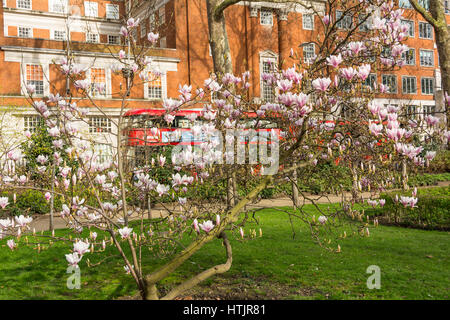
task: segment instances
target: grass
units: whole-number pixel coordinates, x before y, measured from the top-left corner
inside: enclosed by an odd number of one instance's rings
[[[195,298],[200,298],[307,299],[449,299],[450,285],[450,257],[449,253],[450,237],[449,232],[429,231],[383,226],[373,229],[369,238],[347,238],[340,241],[342,253],[335,253],[324,250],[312,242],[307,226],[298,221],[293,221],[297,236],[293,239],[288,217],[276,210],[267,209],[258,214],[264,237],[241,241],[232,235],[233,263],[231,270],[225,274],[208,280],[186,294]],[[64,254],[69,252],[69,245],[58,244],[49,250],[45,250],[38,254],[36,250],[24,246],[13,252],[6,248],[0,249],[0,299],[109,299],[137,295],[133,280],[123,271],[123,264],[119,258],[112,258],[106,263],[94,268],[88,268],[84,260],[81,264],[81,290],[69,290],[66,286],[66,263]],[[162,283],[163,290],[172,287],[182,279],[224,261],[224,250],[218,240],[206,245],[177,271]],[[366,268],[371,265],[378,265],[381,270],[381,289],[368,290]],[[246,235],[250,228],[260,228],[253,223],[246,226]],[[85,256],[93,261],[100,258],[89,254]],[[148,266],[153,262],[147,258]],[[5,246],[5,239],[0,245]]]

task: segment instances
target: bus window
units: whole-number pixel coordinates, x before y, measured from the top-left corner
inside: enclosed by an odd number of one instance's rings
[[[178,119],[177,128],[184,128],[182,129],[190,128],[190,121],[187,119],[183,117],[177,117]]]

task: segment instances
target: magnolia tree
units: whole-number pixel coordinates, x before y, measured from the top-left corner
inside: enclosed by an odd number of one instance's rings
[[[131,274],[143,299],[173,299],[206,278],[228,271],[232,262],[232,249],[228,238],[230,234],[242,241],[256,236],[256,229],[249,232],[244,226],[256,209],[250,206],[264,189],[290,179],[295,171],[300,173],[298,184],[314,183],[306,178],[320,163],[329,162],[352,170],[354,191],[352,198],[345,198],[338,175],[329,179],[335,191],[342,193],[342,203],[325,209],[317,205],[318,197],[302,196],[316,207],[316,213],[305,210],[301,203],[289,212],[290,218],[299,218],[309,225],[314,239],[329,250],[340,251],[339,238],[349,236],[369,236],[369,225],[378,224],[364,217],[359,192],[370,189],[374,195],[367,203],[371,206],[383,206],[383,200],[377,200],[376,193],[391,186],[401,175],[398,164],[403,162],[414,167],[426,166],[434,157],[434,152],[424,152],[423,143],[432,137],[447,145],[450,133],[441,128],[438,119],[430,116],[420,121],[407,120],[403,107],[380,105],[374,98],[375,94],[386,92],[386,87],[381,84],[365,85],[369,73],[401,66],[407,27],[401,24],[402,11],[394,9],[393,3],[357,1],[345,9],[344,16],[352,16],[360,23],[348,29],[339,29],[341,20],[335,21],[334,7],[328,6],[321,14],[323,33],[317,38],[318,54],[307,62],[291,51],[293,66],[262,75],[263,80],[273,88],[274,102],[256,103],[248,90],[251,82],[250,71],[236,76],[230,73],[214,74],[198,88],[180,84],[179,98],[163,100],[165,126],[171,127],[177,110],[194,106],[202,108],[200,115],[188,117],[196,144],[175,146],[169,155],[165,150],[152,151],[146,161],[136,167],[135,150],[129,146],[125,113],[127,100],[134,85],[153,80],[149,77],[158,73],[144,49],[137,45],[133,33],[139,22],[130,17],[120,32],[128,44],[114,56],[118,60],[110,66],[112,71],[126,76],[127,86],[120,92],[122,103],[119,117],[110,118],[117,130],[111,133],[115,141],[112,160],[101,162],[90,137],[77,129],[92,109],[104,113],[91,94],[105,90],[101,85],[90,83],[85,76],[86,66],[81,66],[71,54],[55,63],[74,89],[71,96],[52,95],[42,100],[34,98],[32,85],[26,88],[30,103],[43,118],[56,150],[51,158],[38,156],[39,169],[42,174],[56,174],[54,188],[39,188],[30,183],[32,173],[18,171],[12,175],[3,174],[1,189],[7,192],[30,188],[38,189],[48,201],[58,196],[63,204],[59,216],[66,221],[71,234],[35,233],[31,216],[8,217],[9,197],[0,198],[3,217],[0,221],[0,235],[12,251],[25,246],[50,249],[56,241],[71,243],[66,255],[67,263],[73,267],[109,262],[108,257],[114,252],[123,259],[124,272]],[[195,275],[166,292],[159,292],[158,285],[209,241],[222,241],[226,254],[226,261]],[[248,186],[246,193],[235,201],[224,201],[220,196],[201,198],[198,190],[222,190],[233,172],[238,184]],[[399,205],[415,207],[417,198],[401,198]],[[19,161],[22,152],[15,150],[10,153],[10,160]],[[372,24],[363,34],[358,28],[371,18]],[[150,43],[156,43],[158,35],[150,32],[148,39]],[[172,134],[173,141],[179,140],[182,133],[175,129]],[[157,134],[157,128],[150,126],[147,133]],[[346,111],[347,117],[342,117],[342,105]],[[163,209],[155,212],[156,205]]]

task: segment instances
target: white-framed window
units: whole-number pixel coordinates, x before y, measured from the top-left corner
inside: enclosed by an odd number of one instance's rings
[[[414,38],[415,36],[415,22],[411,20],[401,20],[402,24],[404,24],[408,26],[408,31],[407,33],[409,37]]]
[[[359,18],[359,31],[363,32],[367,32],[371,29],[372,23],[371,17],[367,17],[367,15],[361,14],[360,13],[358,20]]]
[[[260,11],[260,24],[263,25],[273,25],[273,13],[271,9],[266,8],[262,8]]]
[[[108,44],[116,44],[116,45],[120,44],[120,36],[116,35],[109,35],[108,34],[107,39]]]
[[[159,24],[161,25],[165,23],[165,7],[164,5],[160,8],[159,8],[158,12],[159,20]]]
[[[26,64],[25,71],[25,84],[28,85],[33,85],[35,89],[35,95],[44,95],[45,91],[44,82],[44,72],[42,66],[37,64]]]
[[[160,37],[160,48],[166,48],[167,46],[167,44],[166,37],[162,37],[161,39]]]
[[[376,74],[372,73],[366,78],[366,79],[363,84],[368,87],[369,87],[373,90],[375,90],[377,82],[377,78]]]
[[[410,2],[408,1],[410,0],[399,0],[399,7],[402,8],[412,9],[413,8]]]
[[[302,18],[303,25],[303,29],[308,30],[313,30],[314,28],[314,15],[312,14],[303,14],[302,16],[303,20]]]
[[[19,26],[18,29],[18,37],[23,38],[32,38],[33,36],[32,28],[30,27],[23,27]]]
[[[336,10],[336,15],[337,27],[340,29],[351,29],[353,24],[353,17],[350,15],[345,15],[343,18],[343,11]]]
[[[422,94],[427,95],[433,95],[434,93],[434,78],[421,77],[421,90]]]
[[[307,63],[311,63],[315,58],[316,57],[315,52],[315,44],[313,43],[309,43],[302,45],[303,49],[303,54],[304,62]]]
[[[402,92],[405,94],[416,94],[417,92],[417,81],[416,77],[407,76],[403,76],[402,79]]]
[[[415,48],[410,48],[402,54],[402,59],[405,63],[405,65],[409,65],[411,66],[416,64]]]
[[[149,71],[148,76],[149,81],[146,82],[147,92],[146,97],[147,95],[147,99],[154,100],[162,100],[164,97],[163,86],[163,82],[162,75],[158,75],[151,72],[150,73]]]
[[[423,108],[423,112],[424,116],[430,115],[434,116],[435,114],[436,109],[435,105],[423,105],[422,108]]]
[[[395,75],[382,75],[382,84],[387,87],[387,93],[397,93],[397,76]]]
[[[414,105],[407,105],[406,108],[406,116],[408,119],[412,119],[412,120],[416,119],[417,116],[418,106]]]
[[[444,3],[444,8],[445,14],[450,14],[450,2],[449,0],[445,0]]]
[[[3,6],[4,8],[7,7],[7,0],[3,0]]]
[[[67,40],[66,30],[53,30],[53,39],[56,40],[63,41]]]
[[[106,69],[104,68],[100,68],[94,67],[89,70],[89,77],[91,85],[91,95],[95,97],[106,97],[108,90],[108,88],[107,83],[108,85]]]
[[[264,81],[262,81],[262,99],[265,101],[269,102],[273,102],[275,99],[274,89],[272,85],[269,84]],[[273,71],[273,63],[270,61],[263,61],[262,66],[264,74],[265,73],[269,73]]]
[[[44,124],[44,121],[42,117],[38,115],[27,115],[23,117],[23,125],[24,131],[28,131],[32,133],[36,132],[39,126]]]
[[[50,12],[59,13],[67,13],[68,11],[68,0],[50,0],[49,6]]]
[[[115,20],[119,19],[119,5],[113,4],[106,4],[106,18],[109,19],[115,19]]]
[[[420,66],[430,67],[434,67],[434,51],[430,50],[424,50],[420,49]]]
[[[100,38],[99,34],[88,32],[86,32],[86,42],[93,43],[98,43],[100,42]]]
[[[97,156],[97,160],[99,163],[110,162],[113,160],[112,148],[110,144],[102,143],[96,143],[94,146],[94,152]]]
[[[130,33],[132,38],[135,39],[137,39],[137,31],[136,29],[138,28],[134,28],[132,29],[131,29]]]
[[[84,1],[84,5],[85,15],[87,17],[98,17],[98,3],[96,2],[88,1]]]
[[[273,83],[267,82],[266,80],[272,78],[271,74],[275,72],[277,68],[278,59],[278,55],[270,50],[266,50],[259,53],[259,63],[260,85],[260,101],[273,102],[275,101],[275,93]]]
[[[426,39],[433,39],[433,28],[431,24],[424,22],[419,22],[419,38]]]
[[[424,9],[429,10],[430,8],[430,1],[428,0],[418,0],[418,2]]]
[[[32,8],[32,0],[17,0],[17,8],[20,9],[27,9],[31,10]]]
[[[112,123],[111,119],[103,116],[93,116],[89,117],[89,133],[111,133]]]
[[[147,33],[146,22],[144,21],[142,21],[139,26],[140,30],[140,38],[142,38],[146,37]]]
[[[153,12],[149,13],[149,27],[150,31],[154,30],[156,27],[155,14],[156,13]]]

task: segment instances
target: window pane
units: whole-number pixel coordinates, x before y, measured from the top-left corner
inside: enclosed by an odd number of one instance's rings
[[[162,99],[162,85],[161,76],[155,74],[151,72],[149,72],[148,91],[148,98],[151,99]]]
[[[31,0],[17,0],[17,8],[24,9],[31,9]]]
[[[44,77],[42,67],[39,65],[27,65],[26,68],[26,84],[29,85],[34,85],[35,87],[35,94],[42,95],[44,94]]]
[[[272,25],[273,23],[273,15],[271,10],[265,9],[261,9],[260,14],[260,23],[263,25]]]

